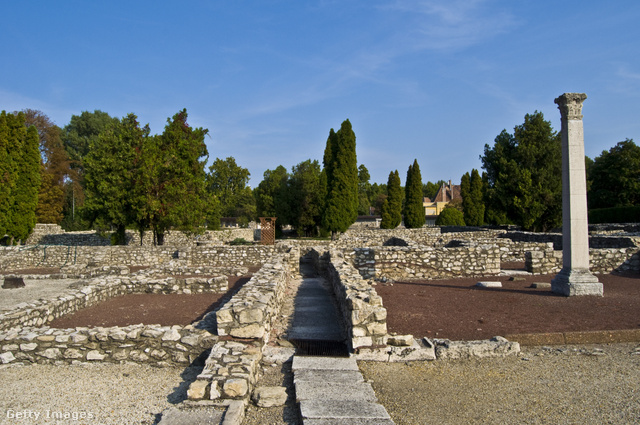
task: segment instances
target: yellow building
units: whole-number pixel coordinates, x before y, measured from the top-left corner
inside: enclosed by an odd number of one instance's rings
[[[461,201],[460,185],[452,185],[452,184],[450,179],[448,185],[443,183],[433,200],[425,197],[423,201],[423,205],[425,212],[426,224],[433,227],[438,216],[449,202],[453,200],[460,199]]]

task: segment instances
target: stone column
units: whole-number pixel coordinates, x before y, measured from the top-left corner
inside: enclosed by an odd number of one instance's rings
[[[603,295],[603,286],[589,270],[589,248],[587,202],[583,125],[582,118],[582,102],[588,97],[583,93],[566,93],[555,99],[561,114],[562,162],[563,235],[563,268],[552,281],[552,291],[566,296],[583,295]]]

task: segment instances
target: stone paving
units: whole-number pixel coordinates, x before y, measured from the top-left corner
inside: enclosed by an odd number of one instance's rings
[[[345,358],[312,356],[294,356],[292,368],[294,375],[294,382],[297,401],[300,407],[300,414],[304,425],[337,424],[364,424],[389,425],[394,423],[384,407],[378,403],[374,391],[370,384],[365,382],[354,357]]]

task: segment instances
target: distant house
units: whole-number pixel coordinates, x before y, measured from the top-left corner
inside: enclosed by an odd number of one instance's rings
[[[426,224],[430,226],[434,226],[438,216],[449,202],[462,199],[461,194],[460,185],[452,185],[451,181],[450,179],[448,185],[443,183],[433,200],[425,197],[423,201],[423,205],[425,210]]]

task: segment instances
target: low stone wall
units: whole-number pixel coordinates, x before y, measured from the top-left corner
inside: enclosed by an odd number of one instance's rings
[[[278,314],[286,286],[291,274],[286,264],[288,261],[283,254],[265,265],[226,303],[216,312],[218,336],[229,335],[236,338],[261,340],[263,344],[267,342],[273,319]]]
[[[190,386],[188,392],[189,399],[198,402],[205,400],[218,404],[225,404],[234,399],[246,400],[251,393],[257,380],[259,363],[263,356],[262,350],[268,340],[272,323],[279,313],[288,280],[294,275],[299,273],[300,250],[294,247],[287,252],[277,255],[267,263],[228,301],[215,312],[209,313],[202,321],[209,321],[209,315],[214,315],[220,340],[213,346],[202,372]]]
[[[34,228],[33,232],[26,241],[26,245],[53,245],[76,246],[107,246],[111,245],[109,232],[101,234],[95,231],[81,231],[67,232],[58,225],[54,224],[44,224],[38,223]],[[167,231],[164,240],[165,245],[178,246],[195,246],[201,244],[215,244],[220,245],[238,239],[243,239],[247,241],[255,241],[256,230],[252,228],[232,228],[213,231],[206,231],[200,235],[189,235],[180,231]],[[127,245],[140,246],[140,235],[138,231],[126,230]],[[143,234],[142,246],[153,246],[153,233],[148,231]]]
[[[223,293],[227,291],[228,285],[228,280],[225,276],[201,278],[179,278],[171,277],[163,279],[135,275],[130,277],[110,276],[89,280],[85,286],[79,289],[70,289],[56,298],[52,299],[42,299],[20,304],[13,310],[0,313],[0,331],[22,327],[41,327],[55,319],[75,312],[83,308],[89,307],[114,297],[131,293],[201,293],[206,292]]]
[[[30,327],[16,328],[0,333],[0,362],[4,364],[18,362],[52,364],[86,362],[117,362],[128,361],[161,365],[178,364],[188,364],[194,361],[207,349],[215,343],[217,337],[204,330],[197,329],[192,326],[133,325],[125,327],[58,329],[43,327],[36,328]]]
[[[635,247],[631,248],[607,249],[589,249],[590,261],[590,271],[594,273],[606,273],[617,272],[640,273],[640,250]],[[534,274],[549,274],[558,273],[563,267],[563,252],[547,248],[547,250],[530,252],[526,253],[525,262],[525,266],[527,271]]]
[[[345,258],[349,259],[364,279],[383,278],[396,280],[409,279],[439,279],[453,277],[495,275],[500,272],[500,250],[497,245],[479,245],[451,248],[435,248],[415,246],[402,247],[357,248],[352,251],[345,251]]]
[[[193,265],[218,266],[234,265],[243,266],[252,266],[264,264],[271,261],[277,255],[288,252],[292,247],[282,244],[275,245],[228,246],[204,246],[180,248],[176,255],[178,259],[183,261],[187,264]]]
[[[443,246],[454,240],[477,241],[495,237],[505,233],[505,230],[495,229],[485,229],[458,227],[425,227],[415,229],[407,229],[403,227],[399,227],[395,229],[378,229],[353,227],[340,236],[339,240],[332,246],[336,248],[371,247],[393,245],[395,241],[404,241],[407,245],[438,246]]]
[[[178,262],[188,266],[210,266],[214,267],[231,266],[253,266],[260,265],[270,260],[275,254],[288,251],[289,247],[279,244],[270,246],[255,245],[245,246],[209,246],[179,247],[166,245],[162,246],[108,246],[104,247],[86,246],[28,246],[0,247],[0,270],[14,270],[43,267],[65,267],[76,266],[83,267],[128,266],[140,266],[163,267],[174,264]]]
[[[345,327],[346,336],[351,346],[350,350],[356,350],[360,347],[365,347],[385,345],[388,337],[386,324],[387,312],[383,306],[381,298],[370,283],[363,279],[358,270],[354,268],[349,260],[343,256],[342,252],[337,250],[321,253],[314,249],[310,254],[317,271],[324,276],[332,285]]]

